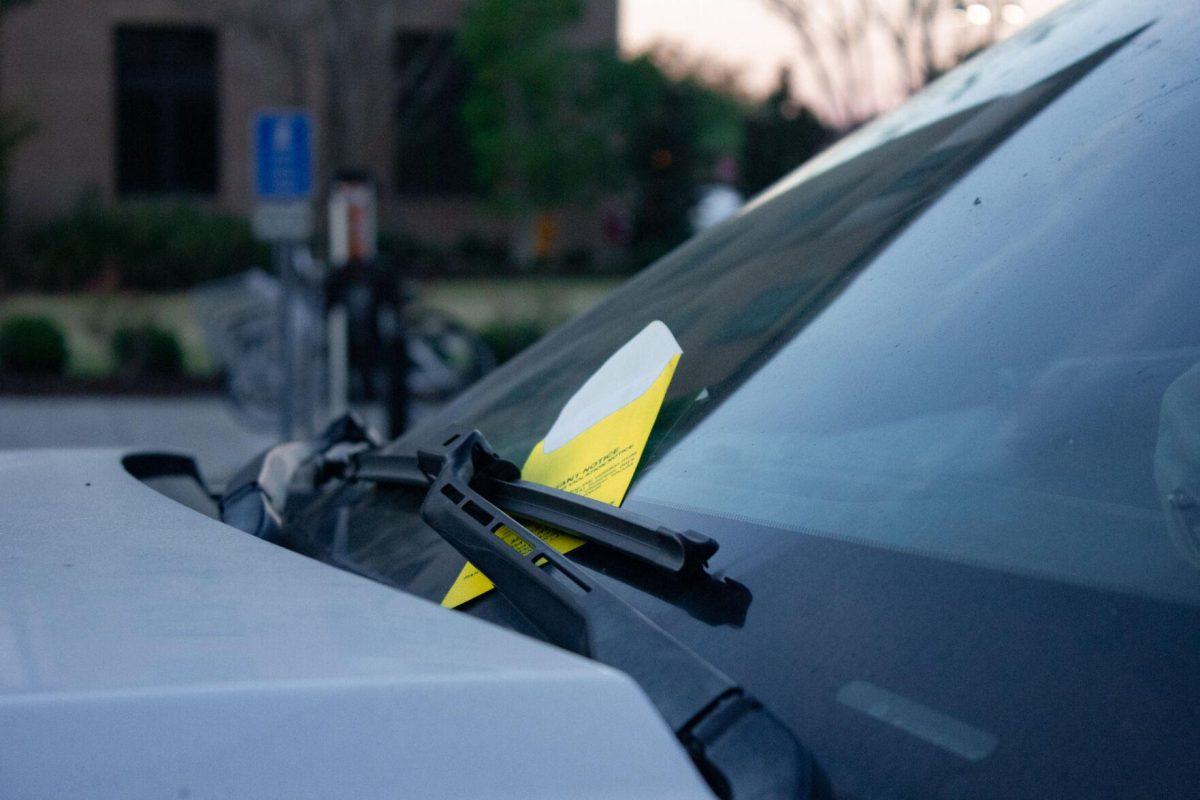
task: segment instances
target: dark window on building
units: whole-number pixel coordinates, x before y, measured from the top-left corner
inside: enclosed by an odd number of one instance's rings
[[[395,59],[398,89],[396,110],[397,136],[395,179],[397,191],[403,194],[452,195],[472,194],[477,190],[472,153],[462,110],[471,80],[469,66],[456,50],[452,32],[406,31],[397,35]]]
[[[117,186],[119,194],[215,194],[218,183],[217,38],[215,32],[207,28],[123,26],[116,30],[117,137]]]

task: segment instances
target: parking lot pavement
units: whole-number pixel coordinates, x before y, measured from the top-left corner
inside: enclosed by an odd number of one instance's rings
[[[226,399],[216,395],[179,397],[73,396],[0,396],[0,450],[48,447],[127,447],[187,453],[195,457],[206,480],[218,487],[253,456],[280,440],[275,430],[254,427],[235,412]],[[387,421],[381,406],[356,406],[357,413],[376,431],[384,430]],[[435,412],[438,406],[414,401],[410,409],[410,422],[416,423]]]
[[[277,436],[269,431],[250,429],[237,417],[227,402],[215,396],[161,398],[139,397],[0,397],[0,450],[45,447],[130,447],[184,452],[195,455],[205,478],[220,484],[252,456],[277,440]]]

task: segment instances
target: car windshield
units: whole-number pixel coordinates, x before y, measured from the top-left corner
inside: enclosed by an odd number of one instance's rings
[[[654,617],[788,715],[844,794],[878,797],[1189,795],[1197,784],[1200,658],[1200,227],[1200,141],[1193,128],[1200,102],[1197,20],[1181,3],[1076,3],[951,74],[904,109],[856,133],[756,200],[743,213],[686,244],[476,387],[430,425],[466,420],[520,464],[573,392],[612,352],[653,319],[667,323],[684,352],[628,500],[630,507],[710,533],[723,543],[713,569],[747,588],[734,621],[624,591]],[[341,560],[411,589],[432,569],[443,587],[453,572],[379,542],[400,536],[402,501],[383,496],[368,504]]]
[[[631,497],[744,517],[796,531],[868,540],[872,543],[1194,603],[1200,602],[1200,553],[1167,499],[1176,489],[1200,495],[1200,283],[1195,280],[1200,233],[1184,211],[1198,195],[1192,147],[1171,117],[1184,103],[1130,104],[1127,112],[1111,93],[1122,51],[1142,25],[1133,25],[1045,76],[900,133],[788,189],[670,256],[510,372],[503,390],[481,391],[453,411],[485,430],[519,464],[571,392],[632,333],[651,319],[664,319],[683,346],[684,356]]]

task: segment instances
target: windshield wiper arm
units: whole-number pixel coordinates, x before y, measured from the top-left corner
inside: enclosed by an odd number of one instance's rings
[[[522,480],[516,466],[499,458],[480,435],[475,434],[483,454],[471,484],[476,491],[512,516],[570,532],[587,541],[601,545],[673,575],[697,576],[720,545],[711,538],[691,530],[675,531],[627,510],[581,496]],[[421,457],[367,452],[352,456],[346,470],[346,478],[428,488],[438,468],[437,464],[421,464]],[[455,432],[450,430],[442,438],[447,446],[454,442]]]
[[[419,510],[425,522],[488,577],[499,591],[550,642],[624,671],[639,684],[676,734],[716,793],[724,798],[809,798],[813,794],[814,772],[811,758],[787,727],[739,685],[592,578],[590,574],[553,549],[472,486],[478,475],[496,472],[498,458],[477,431],[453,435],[439,446],[419,450],[418,465],[431,483]],[[518,551],[495,534],[503,526],[515,533],[525,546]]]
[[[268,541],[278,541],[281,535],[282,516],[291,484],[303,467],[313,459],[322,456],[339,445],[353,445],[380,446],[374,435],[354,414],[346,414],[332,421],[321,434],[307,440],[283,442],[266,449],[241,469],[229,480],[219,501],[220,518],[225,523]]]

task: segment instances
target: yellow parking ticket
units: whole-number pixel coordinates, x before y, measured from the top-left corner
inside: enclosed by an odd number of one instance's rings
[[[533,448],[522,469],[523,479],[619,506],[628,490],[682,352],[666,324],[655,320],[614,353],[568,401],[544,439]],[[442,601],[443,606],[454,608],[491,590],[494,584],[467,562]],[[582,540],[544,526],[530,525],[528,529],[556,550],[565,553],[583,544]],[[506,527],[496,533],[517,550],[528,550],[527,546]]]

